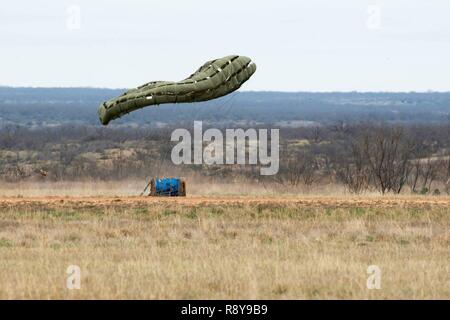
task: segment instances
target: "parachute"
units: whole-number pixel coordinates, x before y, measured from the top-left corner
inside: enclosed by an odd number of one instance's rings
[[[160,81],[149,82],[139,87],[130,90],[117,97],[102,103],[99,107],[98,112],[100,121],[103,125],[107,125],[110,121],[135,110],[148,106],[169,103],[182,103],[206,101],[226,95],[240,88],[242,84],[248,80],[256,70],[256,66],[249,57],[234,55],[218,59],[208,61],[189,77],[184,80],[178,82]]]

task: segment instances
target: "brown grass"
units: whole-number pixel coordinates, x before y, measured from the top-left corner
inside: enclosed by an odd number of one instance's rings
[[[4,182],[0,182],[0,197],[14,197],[18,196],[29,197],[56,196],[135,196],[139,196],[150,179],[150,176],[146,179],[136,180],[108,181],[89,180],[83,181],[60,181],[56,182],[50,181],[46,182],[38,181]],[[233,182],[218,182],[218,181],[195,176],[186,178],[188,181],[188,194],[193,195],[209,195],[217,196],[224,195],[242,195],[263,196],[293,194],[335,194],[340,195],[345,194],[344,188],[333,184],[317,186],[316,188],[308,188],[303,186],[293,187],[273,183],[269,184],[256,184],[243,181]]]
[[[368,299],[413,298],[450,299],[450,197],[274,197],[190,197],[183,199],[120,198],[116,197],[84,198],[53,197],[39,198],[0,198],[0,299],[49,299],[136,298],[140,299],[235,298],[306,299],[333,298]],[[382,270],[382,287],[379,291],[366,289],[367,266],[377,264]],[[67,290],[66,285],[66,268],[73,264],[81,266],[81,290]]]

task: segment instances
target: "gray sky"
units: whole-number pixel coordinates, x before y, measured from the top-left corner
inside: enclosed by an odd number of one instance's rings
[[[166,0],[162,1],[114,0],[31,1],[15,0],[0,3],[0,85],[23,86],[58,86],[134,87],[153,80],[182,80],[207,60],[230,54],[238,54],[250,56],[259,68],[242,90],[319,91],[450,91],[450,0],[388,0],[384,1],[346,0],[304,0],[230,0],[224,1],[200,0]]]

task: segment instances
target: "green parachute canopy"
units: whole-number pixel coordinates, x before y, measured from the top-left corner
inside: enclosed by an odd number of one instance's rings
[[[112,120],[120,117],[125,114],[147,106],[168,103],[178,103],[197,102],[209,100],[224,96],[240,88],[240,86],[250,78],[256,70],[256,66],[249,57],[233,55],[219,59],[208,61],[189,77],[184,80],[177,82],[158,81],[150,82],[139,87],[128,91],[117,97],[107,101],[101,104],[98,110],[99,117],[102,124],[106,125]]]

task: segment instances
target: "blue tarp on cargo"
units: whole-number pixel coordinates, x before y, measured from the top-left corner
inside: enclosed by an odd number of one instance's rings
[[[157,195],[161,195],[178,196],[180,192],[181,186],[181,182],[179,178],[163,178],[161,179],[156,179],[155,184],[156,193]]]

